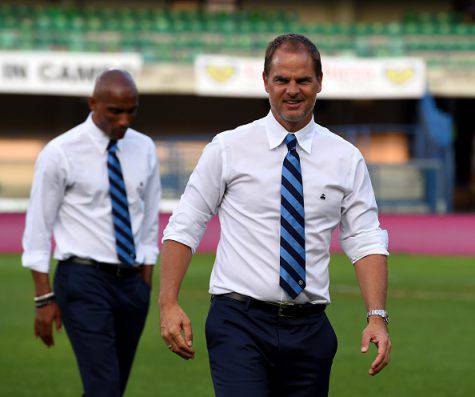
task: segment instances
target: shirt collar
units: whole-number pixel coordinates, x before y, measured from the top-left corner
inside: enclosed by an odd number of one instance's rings
[[[279,146],[284,140],[286,136],[289,132],[276,120],[271,110],[265,119],[266,131],[269,143],[269,147],[271,150]],[[294,133],[298,143],[301,148],[306,152],[310,154],[311,152],[313,138],[316,130],[316,125],[312,117],[312,119],[308,124],[298,131]]]
[[[110,139],[94,122],[92,118],[92,111],[85,122],[86,126],[88,127],[87,130],[92,140],[100,152],[102,154],[106,152],[110,141]],[[122,148],[123,143],[123,139],[119,139],[117,143],[117,149],[120,151]]]

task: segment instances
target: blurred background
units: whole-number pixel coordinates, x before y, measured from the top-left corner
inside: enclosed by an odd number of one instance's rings
[[[471,1],[368,1],[346,0],[324,1],[241,1],[235,0],[195,1],[2,1],[0,7],[0,106],[2,117],[0,128],[0,195],[4,209],[13,204],[9,199],[26,199],[29,193],[34,160],[45,142],[87,117],[86,99],[97,75],[106,68],[113,66],[126,68],[134,74],[143,97],[136,127],[158,141],[163,167],[164,198],[173,200],[179,197],[204,144],[217,133],[265,115],[268,107],[260,76],[266,44],[278,34],[291,31],[305,34],[316,43],[322,54],[325,74],[323,93],[316,109],[317,121],[349,139],[359,147],[370,166],[381,212],[390,213],[445,213],[475,211],[474,109],[475,87],[475,7]]]
[[[134,75],[141,95],[139,113],[134,128],[151,136],[157,143],[163,189],[161,224],[162,230],[204,147],[218,133],[267,115],[269,107],[261,79],[265,46],[278,34],[293,32],[304,34],[315,42],[321,53],[324,73],[323,88],[315,109],[316,121],[357,145],[366,159],[379,206],[382,226],[389,231],[391,250],[394,254],[393,306],[403,344],[406,349],[385,380],[352,379],[352,395],[437,396],[465,396],[475,389],[473,377],[473,348],[454,350],[450,343],[442,354],[440,340],[434,340],[427,356],[404,361],[421,348],[413,342],[427,344],[427,333],[446,332],[449,307],[457,306],[454,320],[473,325],[473,304],[475,300],[475,81],[475,2],[470,0],[331,0],[316,0],[86,1],[0,1],[0,242],[1,262],[17,264],[12,271],[0,266],[1,281],[15,279],[3,289],[3,303],[24,301],[0,319],[0,340],[16,340],[26,360],[15,359],[16,349],[0,358],[0,369],[10,381],[0,383],[0,395],[31,396],[34,388],[50,385],[34,395],[79,395],[79,382],[69,346],[59,337],[61,360],[49,351],[55,370],[68,380],[55,390],[53,375],[41,371],[42,382],[35,377],[45,356],[38,343],[25,344],[24,339],[31,338],[29,326],[32,288],[25,274],[17,275],[22,232],[36,157],[47,141],[85,120],[88,113],[86,98],[91,92],[96,77],[111,66],[126,69]],[[144,337],[147,348],[139,352],[137,380],[131,384],[131,395],[179,395],[212,395],[205,354],[198,369],[185,369],[162,349],[157,353],[171,360],[156,368],[163,376],[154,378],[155,357],[150,357],[160,343],[155,324]],[[360,365],[343,343],[360,333],[360,326],[348,331],[347,317],[359,320],[362,310],[352,276],[337,269],[334,299],[345,301],[348,312],[337,312],[333,321],[342,338],[335,370],[340,379]],[[206,310],[206,283],[219,233],[219,222],[213,219],[200,247],[202,266],[189,276],[189,292],[200,306],[191,308],[200,329]],[[194,390],[181,385],[171,370],[183,371],[189,379],[197,379]],[[7,356],[14,360],[13,368],[30,363],[28,375],[18,379]],[[348,387],[336,382],[332,390],[335,396],[350,395]],[[344,261],[336,238],[331,245],[336,263]],[[458,341],[471,335],[453,328],[451,333]],[[413,372],[430,376],[422,382]],[[429,323],[419,313],[431,312]],[[1,323],[6,318],[14,319],[9,326]],[[411,328],[418,324],[424,335]],[[408,383],[396,382],[403,377]]]

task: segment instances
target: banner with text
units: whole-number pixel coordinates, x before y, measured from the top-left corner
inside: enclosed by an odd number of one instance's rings
[[[131,53],[107,53],[103,54],[93,53],[45,52],[20,52],[10,51],[8,52],[0,52],[0,93],[24,93],[81,96],[91,94],[95,80],[102,72],[111,68],[125,69],[137,78],[142,68],[143,60],[139,54]]]
[[[322,91],[319,97],[333,99],[373,99],[396,98],[420,98],[426,90],[426,68],[423,60],[414,58],[400,58],[366,59],[324,57],[323,62],[323,84]],[[199,95],[214,96],[263,97],[267,95],[265,91],[262,79],[263,59],[207,55],[201,55],[195,59],[195,75],[196,79],[195,92]]]

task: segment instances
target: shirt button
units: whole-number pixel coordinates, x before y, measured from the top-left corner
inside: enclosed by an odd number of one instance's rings
[[[303,280],[299,280],[298,284],[299,282],[299,285],[303,285],[304,281],[303,283]]]

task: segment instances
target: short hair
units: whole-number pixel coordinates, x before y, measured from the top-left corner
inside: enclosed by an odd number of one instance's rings
[[[274,40],[269,43],[266,49],[264,65],[264,72],[266,76],[269,76],[271,64],[275,51],[284,45],[288,45],[291,50],[297,50],[303,47],[310,55],[313,61],[314,69],[317,77],[321,76],[322,74],[321,56],[315,44],[306,37],[299,34],[291,33],[277,36]]]

